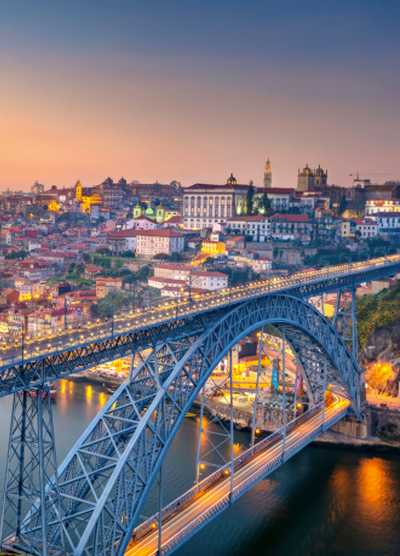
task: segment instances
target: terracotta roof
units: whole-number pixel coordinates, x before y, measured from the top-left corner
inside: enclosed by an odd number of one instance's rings
[[[277,213],[273,215],[272,214],[271,219],[278,220],[284,220],[286,221],[295,223],[295,222],[299,223],[303,223],[310,222],[308,215],[304,214],[291,214]]]
[[[210,189],[208,190],[217,189],[227,189],[231,190],[238,189],[248,189],[249,185],[243,184],[227,184],[229,183],[221,184],[216,184],[196,183],[192,185],[184,188],[184,194],[187,190],[206,189]]]
[[[128,230],[114,231],[107,234],[107,239],[111,240],[115,240],[128,238],[135,237],[138,235],[139,231],[135,229],[130,229]]]
[[[269,219],[265,216],[259,215],[242,215],[244,216],[239,216],[233,217],[228,220],[228,222],[267,222],[268,220]]]
[[[224,273],[216,271],[195,271],[197,270],[193,271],[193,275],[197,276],[208,277],[214,277],[218,278],[219,277],[221,278],[226,277],[227,279],[227,275]]]
[[[156,264],[155,263],[154,268],[166,269],[175,270],[185,270],[190,271],[193,269],[190,265],[182,263],[161,262],[161,263]]]
[[[172,238],[183,237],[183,234],[176,230],[169,228],[164,229],[144,230],[137,230],[137,236],[154,237],[168,237]]]

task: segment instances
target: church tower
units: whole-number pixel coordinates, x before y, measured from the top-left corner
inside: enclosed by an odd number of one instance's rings
[[[272,186],[272,166],[269,158],[267,158],[264,169],[264,187],[267,188],[271,188]]]

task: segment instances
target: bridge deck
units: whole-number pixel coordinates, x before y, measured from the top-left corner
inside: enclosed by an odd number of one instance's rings
[[[305,270],[288,276],[257,281],[204,294],[194,295],[190,301],[187,297],[158,304],[153,307],[147,307],[145,311],[140,309],[119,315],[115,315],[112,326],[113,331],[110,335],[111,322],[107,321],[92,321],[74,329],[61,329],[53,332],[45,337],[33,337],[25,336],[23,345],[19,339],[13,344],[6,343],[0,344],[0,368],[13,364],[41,359],[51,354],[64,352],[74,348],[94,343],[138,329],[155,326],[160,323],[202,313],[268,293],[287,291],[303,286],[307,286],[328,280],[336,280],[345,277],[365,274],[365,280],[368,274],[372,274],[377,271],[385,272],[398,270],[400,263],[400,255],[393,255],[386,258],[373,259],[362,262],[332,266],[317,270]]]
[[[173,502],[165,508],[162,529],[161,551],[163,555],[171,553],[175,550],[220,513],[258,482],[274,471],[318,436],[321,431],[327,429],[346,415],[350,402],[346,399],[336,395],[335,402],[324,410],[320,409],[288,432],[285,441],[280,434],[275,443],[271,444],[268,438],[260,442],[266,442],[266,450],[258,451],[246,461],[246,453],[239,456],[246,462],[234,472],[232,497],[230,494],[231,486],[230,476],[222,473],[216,482],[200,490],[192,489],[193,494],[188,501],[183,495],[180,499],[185,501],[179,505]],[[137,539],[132,542],[125,554],[131,556],[149,556],[157,554],[158,546],[157,514],[136,530]]]

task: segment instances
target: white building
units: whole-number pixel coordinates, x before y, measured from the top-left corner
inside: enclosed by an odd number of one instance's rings
[[[296,191],[292,188],[269,188],[267,191],[267,195],[272,209],[275,211],[285,211],[289,210],[291,203],[292,197],[293,199]]]
[[[183,221],[185,229],[199,230],[205,228],[212,228],[215,223],[225,224],[227,220],[237,215],[245,214],[247,210],[246,206],[248,186],[228,183],[223,185],[205,184],[195,184],[189,187],[185,188],[183,196]]]
[[[238,266],[247,267],[253,268],[254,272],[260,273],[269,272],[272,270],[272,262],[269,258],[259,257],[258,259],[245,256],[241,255],[234,255],[232,258]]]
[[[252,240],[260,242],[265,241],[271,237],[271,225],[268,217],[260,215],[249,215],[247,216],[238,216],[231,218],[227,221],[227,228],[232,231],[241,235],[250,236]]]
[[[195,289],[203,290],[208,291],[212,291],[225,288],[228,286],[228,276],[222,272],[202,271],[194,271],[192,275],[191,286]]]
[[[189,265],[181,263],[176,263],[162,262],[154,265],[154,278],[159,278],[179,280],[186,283],[189,283],[191,273],[193,272],[193,268]]]
[[[372,238],[377,236],[379,232],[379,227],[377,223],[372,219],[367,218],[363,220],[356,220],[356,232],[359,232],[361,238],[365,239]]]
[[[184,238],[183,234],[173,229],[156,229],[154,230],[137,230],[136,254],[140,256],[149,257],[153,257],[158,254],[163,254],[170,255],[174,253],[181,253],[184,249]]]
[[[143,216],[136,218],[127,220],[125,224],[124,229],[133,229],[142,230],[155,229],[158,227],[157,223],[156,223],[150,219],[144,216]]]
[[[373,215],[379,213],[388,213],[386,212],[395,213],[400,213],[400,201],[383,199],[372,199],[366,201],[365,208],[365,215]]]
[[[128,251],[134,252],[136,250],[137,238],[137,231],[134,229],[127,229],[125,230],[114,231],[107,234],[107,242],[109,246],[113,253],[122,253]]]
[[[396,234],[400,233],[400,212],[387,212],[383,213],[378,213],[374,214],[373,218],[377,224],[379,229],[379,234]]]

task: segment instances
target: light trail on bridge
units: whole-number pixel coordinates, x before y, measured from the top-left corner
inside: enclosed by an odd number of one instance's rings
[[[270,279],[257,281],[205,294],[196,294],[190,299],[186,297],[137,310],[115,316],[111,325],[110,321],[102,322],[98,320],[89,322],[77,329],[62,329],[45,337],[24,337],[23,344],[17,342],[10,345],[6,343],[0,344],[0,366],[16,362],[19,358],[24,360],[42,358],[48,355],[73,348],[85,344],[91,343],[138,329],[154,326],[173,319],[184,318],[203,313],[247,300],[265,294],[313,284],[321,280],[346,276],[356,273],[366,272],[400,263],[400,255],[392,255],[362,262],[332,266],[319,270],[304,270],[285,277],[275,277]]]
[[[232,496],[229,472],[221,473],[219,478],[207,488],[202,489],[200,483],[198,491],[194,486],[192,498],[183,503],[172,512],[168,512],[168,507],[176,506],[176,501],[171,502],[166,508],[166,517],[162,522],[162,530],[161,547],[163,555],[170,554],[202,528],[213,518],[250,489],[253,485],[266,477],[282,464],[282,459],[286,461],[314,439],[324,429],[330,427],[347,413],[350,403],[347,399],[336,393],[333,402],[330,406],[320,409],[287,433],[286,438],[282,437],[263,451],[258,452],[234,473]],[[144,529],[149,531],[144,536],[132,542],[125,554],[129,556],[152,556],[157,554],[158,544],[157,515],[150,518],[144,525]],[[252,447],[235,459],[245,459],[247,454],[251,455]],[[276,433],[259,442],[268,444]],[[141,525],[136,530],[136,534],[140,533]],[[203,482],[208,482],[206,477]]]

